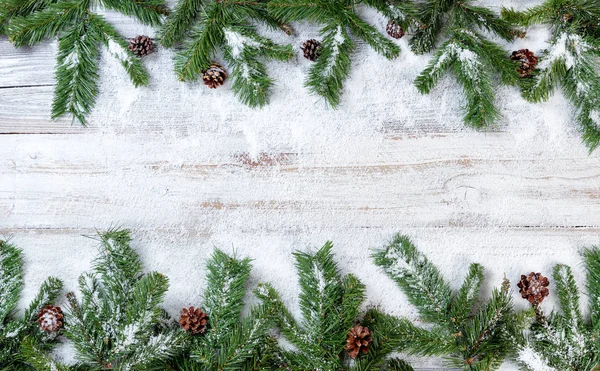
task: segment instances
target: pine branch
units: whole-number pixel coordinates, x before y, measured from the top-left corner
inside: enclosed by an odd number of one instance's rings
[[[590,298],[589,302],[590,308],[590,317],[593,328],[595,332],[600,332],[600,249],[595,246],[584,250],[583,254],[586,270],[587,291]]]
[[[288,60],[294,56],[290,45],[279,45],[266,38],[259,35],[251,21],[262,22],[274,28],[280,23],[267,13],[265,1],[218,1],[205,3],[201,0],[179,0],[175,9],[168,18],[161,32],[161,42],[169,48],[185,40],[183,47],[175,57],[175,70],[181,81],[198,79],[210,66],[218,49],[222,49],[231,69],[232,89],[241,102],[252,107],[263,107],[268,101],[273,81],[268,75],[264,60]],[[191,26],[192,30],[187,38],[186,30]]]
[[[411,303],[417,307],[421,316],[426,321],[438,323],[443,323],[449,320],[447,316],[452,298],[452,291],[436,267],[422,254],[417,250],[408,237],[396,234],[385,249],[377,251],[374,255],[375,264],[383,268],[386,274],[391,278],[401,287]]]
[[[83,125],[86,125],[86,118],[93,107],[98,93],[99,45],[104,44],[108,49],[110,54],[120,61],[136,87],[148,85],[149,76],[139,59],[128,49],[126,40],[101,16],[94,12],[96,4],[89,0],[67,0],[58,2],[54,0],[25,0],[25,2],[0,14],[0,25],[3,17],[12,17],[7,30],[10,41],[17,46],[32,45],[40,42],[47,38],[57,38],[59,45],[56,72],[56,84],[52,109],[52,118],[56,119],[64,114],[69,113]],[[136,18],[143,23],[156,26],[160,24],[163,16],[168,10],[163,0],[103,0],[100,5]],[[4,0],[12,4],[13,0]]]
[[[408,297],[410,302],[418,308],[423,320],[433,323],[430,330],[420,329],[407,322],[401,322],[404,329],[406,342],[398,349],[421,355],[444,355],[448,366],[468,370],[496,370],[511,351],[513,342],[521,328],[514,320],[508,282],[504,283],[501,289],[494,290],[491,299],[478,309],[473,306],[479,300],[478,293],[483,277],[482,268],[478,265],[471,265],[465,282],[458,293],[453,293],[443,279],[438,270],[424,255],[419,252],[407,237],[397,234],[385,249],[377,251],[374,255],[375,263],[384,269],[388,276],[394,280]]]
[[[0,3],[0,35],[6,32],[5,28],[7,25],[13,18],[26,16],[44,8],[50,4],[54,3],[58,0],[2,0]]]
[[[23,288],[23,274],[22,267],[23,263],[21,250],[17,249],[15,246],[0,240],[0,328],[13,315],[20,297],[21,292]]]

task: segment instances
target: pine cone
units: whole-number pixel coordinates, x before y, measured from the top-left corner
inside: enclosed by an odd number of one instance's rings
[[[386,27],[386,32],[392,37],[396,39],[400,39],[404,36],[406,32],[405,31],[395,20],[391,19],[390,19]]]
[[[295,34],[295,32],[293,28],[288,24],[283,22],[279,22],[279,28],[283,31],[289,36],[294,36]]]
[[[64,318],[63,313],[61,308],[57,306],[48,305],[42,309],[38,315],[38,319],[37,322],[41,330],[47,333],[56,333],[62,329],[64,325]]]
[[[345,349],[347,350],[350,357],[354,359],[358,356],[359,353],[367,353],[369,350],[369,345],[372,341],[371,334],[368,327],[364,327],[360,325],[356,325],[349,330],[347,337]]]
[[[145,35],[141,35],[136,37],[129,40],[129,44],[128,49],[135,55],[139,57],[143,57],[154,52],[154,48],[153,39]]]
[[[304,57],[310,60],[311,61],[315,61],[320,55],[321,42],[315,39],[310,39],[306,41],[302,45],[301,49],[304,53]]]
[[[519,61],[520,65],[517,70],[521,75],[521,77],[530,77],[535,69],[537,65],[538,59],[534,54],[534,53],[527,49],[522,49],[517,51],[513,51],[513,52],[510,58],[515,61]]]
[[[521,293],[522,298],[526,299],[532,304],[536,306],[542,302],[549,294],[548,285],[549,287],[549,282],[548,278],[541,275],[541,273],[536,273],[532,272],[527,276],[521,274],[521,280],[517,285],[519,288],[519,293]]]
[[[223,66],[215,62],[213,62],[207,70],[202,71],[202,77],[205,85],[212,89],[214,89],[224,84],[224,83],[228,76],[227,72]]]
[[[208,315],[199,308],[194,308],[192,305],[188,308],[183,308],[180,315],[179,323],[183,329],[191,334],[191,335],[202,334],[207,330],[208,324]]]

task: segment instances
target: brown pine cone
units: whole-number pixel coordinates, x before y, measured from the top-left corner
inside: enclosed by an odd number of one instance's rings
[[[301,47],[301,49],[304,53],[304,57],[310,60],[311,61],[315,61],[320,55],[321,44],[318,40],[314,39],[310,39],[306,41],[305,41]]]
[[[521,75],[521,77],[530,77],[535,69],[538,63],[538,58],[534,54],[534,53],[527,49],[520,49],[522,50],[514,51],[511,55],[511,60],[518,61],[520,62],[520,66],[516,69]]]
[[[47,305],[39,312],[37,322],[41,330],[47,333],[56,333],[62,329],[64,325],[64,318],[63,313],[61,308],[57,306]]]
[[[139,57],[143,57],[149,54],[153,53],[154,49],[153,39],[145,35],[141,35],[136,37],[129,40],[129,44],[128,49],[135,55]]]
[[[192,305],[188,308],[183,308],[180,315],[179,323],[183,329],[192,335],[203,334],[207,330],[208,324],[208,315],[199,308],[194,308]]]
[[[218,63],[213,62],[208,69],[202,71],[202,76],[204,84],[210,88],[214,89],[224,84],[226,79],[227,79],[228,75],[224,67]]]
[[[527,299],[532,305],[536,306],[542,302],[549,294],[548,285],[549,287],[549,281],[547,277],[541,275],[541,273],[536,273],[532,272],[527,276],[521,274],[521,280],[517,285],[519,288],[519,293],[521,293],[522,298]]]
[[[354,359],[361,353],[367,353],[369,350],[369,345],[373,340],[370,332],[368,327],[364,327],[360,325],[356,325],[349,330],[347,337],[345,349],[347,350],[350,357]]]
[[[388,35],[396,39],[400,39],[404,36],[406,32],[405,31],[395,20],[391,19],[390,19],[386,27],[386,31]]]

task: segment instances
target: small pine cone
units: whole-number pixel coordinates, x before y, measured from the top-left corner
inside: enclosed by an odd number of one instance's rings
[[[522,50],[514,51],[511,55],[511,60],[518,61],[521,63],[517,70],[520,73],[521,77],[530,77],[535,69],[538,63],[538,58],[534,54],[534,53],[527,49],[520,49]]]
[[[214,89],[224,84],[224,83],[228,76],[227,72],[223,66],[215,62],[213,62],[208,69],[202,71],[202,77],[205,85],[212,89]]]
[[[520,281],[517,285],[519,288],[519,292],[523,299],[527,299],[530,303],[536,306],[542,302],[549,294],[548,285],[549,287],[549,281],[547,277],[541,275],[541,273],[537,273],[531,272],[528,276],[522,275]]]
[[[321,42],[315,39],[310,39],[306,41],[302,45],[301,49],[304,53],[304,57],[310,60],[311,61],[315,61],[320,56]]]
[[[523,39],[527,36],[527,32],[523,30],[519,29],[513,29],[511,32],[514,37],[516,38]]]
[[[135,55],[139,57],[143,57],[154,52],[154,46],[153,39],[147,36],[141,35],[136,37],[129,40],[129,44],[128,49]]]
[[[202,334],[207,331],[208,323],[208,315],[199,308],[194,308],[192,305],[188,308],[183,308],[181,312],[179,323],[183,329],[192,335]]]
[[[63,313],[61,308],[57,306],[47,305],[39,312],[37,322],[41,330],[47,333],[56,333],[62,329],[64,325],[64,318]]]
[[[289,24],[282,22],[279,23],[279,28],[283,31],[289,36],[293,36],[295,35],[295,31],[294,30]]]
[[[395,20],[391,19],[390,19],[386,27],[386,32],[392,37],[396,39],[400,39],[404,36],[406,32],[405,31]]]
[[[361,353],[367,353],[369,350],[369,345],[373,340],[370,332],[368,327],[364,327],[360,325],[356,325],[350,329],[347,335],[346,345],[345,348],[348,352],[349,356],[354,359]]]

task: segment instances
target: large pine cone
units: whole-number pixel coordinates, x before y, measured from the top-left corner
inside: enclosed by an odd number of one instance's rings
[[[141,35],[136,37],[129,40],[129,44],[128,48],[135,56],[142,57],[152,53],[154,49],[153,39],[145,35]]]
[[[386,32],[392,37],[396,39],[400,39],[404,36],[406,32],[405,31],[395,20],[391,19],[390,19],[386,27]]]
[[[188,308],[183,308],[181,312],[179,323],[183,329],[192,335],[202,334],[207,331],[208,323],[208,315],[199,308],[194,308],[192,305]]]
[[[549,294],[548,285],[549,287],[549,282],[548,278],[541,275],[541,273],[536,273],[532,272],[527,276],[521,274],[521,280],[517,285],[519,288],[519,293],[521,293],[522,298],[527,299],[531,304],[536,305],[540,304]]]
[[[205,85],[212,89],[214,89],[224,84],[224,83],[228,76],[227,72],[223,66],[215,62],[213,62],[207,70],[202,71],[202,77]]]
[[[57,306],[47,305],[39,312],[37,322],[41,330],[47,333],[56,333],[62,329],[64,325],[64,318],[63,313],[61,308]]]
[[[373,340],[370,332],[368,327],[364,327],[360,325],[356,325],[349,330],[347,337],[345,349],[347,350],[350,357],[354,359],[361,353],[367,353],[369,350],[369,345]]]
[[[511,55],[511,60],[518,61],[521,63],[517,70],[521,75],[521,77],[530,77],[535,69],[538,63],[538,58],[534,54],[534,53],[527,49],[520,49],[522,50],[514,51]]]
[[[305,41],[301,47],[301,49],[304,53],[304,57],[310,60],[311,61],[315,61],[320,56],[321,42],[315,39],[310,39],[306,41]]]

